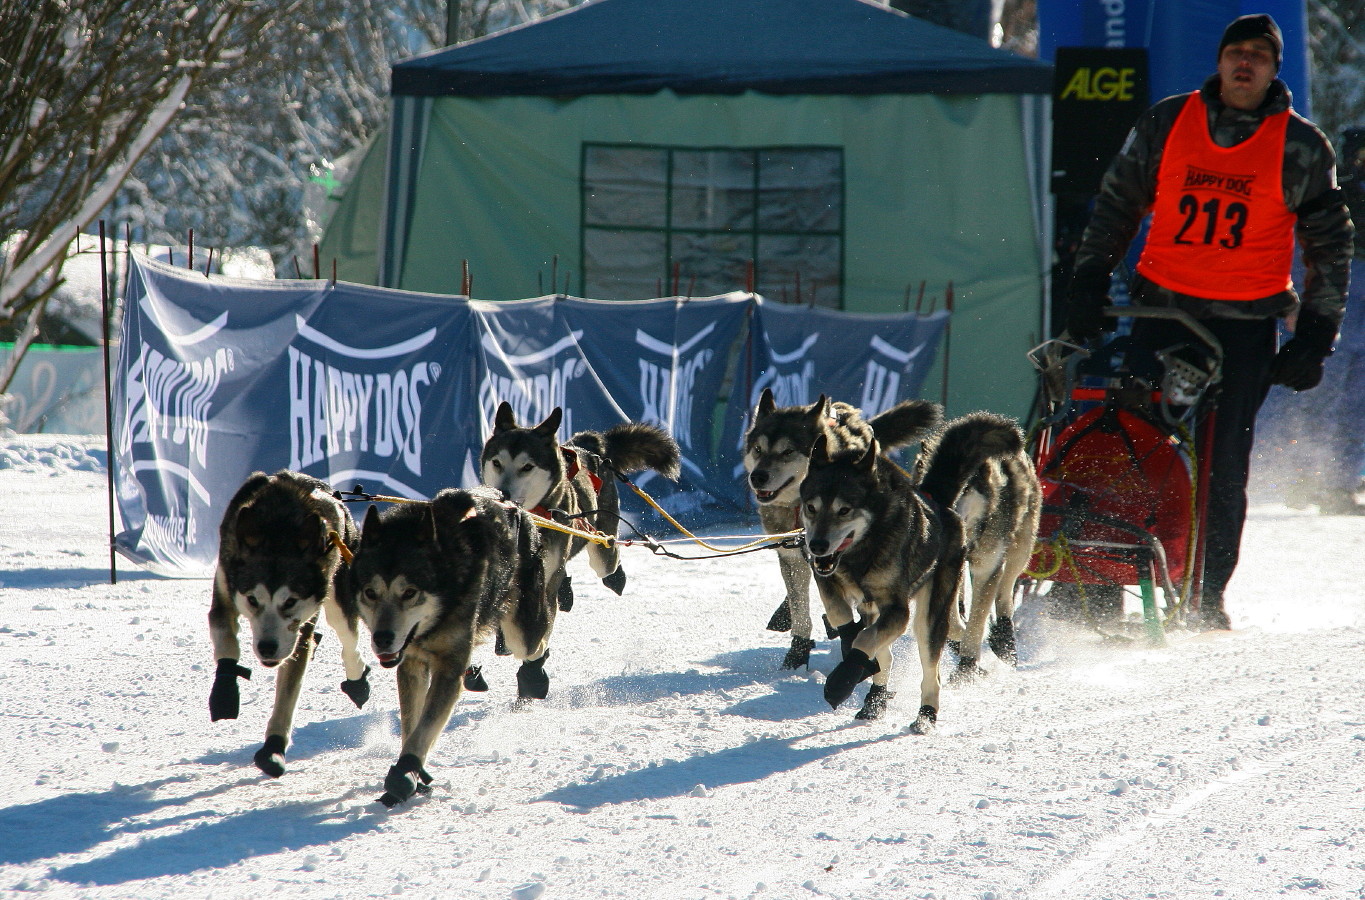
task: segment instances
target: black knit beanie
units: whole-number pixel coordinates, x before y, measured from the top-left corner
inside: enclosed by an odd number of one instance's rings
[[[1227,45],[1255,38],[1263,38],[1269,41],[1274,51],[1276,71],[1278,72],[1282,63],[1283,40],[1280,28],[1269,14],[1248,14],[1233,20],[1226,28],[1219,45],[1218,55],[1220,59],[1223,50]]]

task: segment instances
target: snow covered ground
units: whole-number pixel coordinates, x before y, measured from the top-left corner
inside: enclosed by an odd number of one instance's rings
[[[109,584],[105,487],[98,439],[0,438],[0,895],[108,898],[286,897],[621,898],[1150,898],[1365,897],[1365,670],[1360,661],[1365,638],[1365,518],[1331,518],[1269,505],[1254,508],[1228,607],[1238,631],[1219,635],[1173,634],[1165,648],[1105,642],[1021,611],[1021,667],[1008,671],[987,654],[990,678],[944,691],[939,730],[924,738],[907,732],[917,707],[913,642],[903,639],[887,718],[855,725],[852,706],[829,711],[819,685],[838,651],[822,641],[809,674],[778,671],[787,638],[762,629],[782,590],[770,555],[678,563],[627,548],[624,599],[597,585],[584,561],[572,564],[579,604],[560,619],[553,644],[551,698],[528,712],[512,709],[514,661],[480,652],[493,690],[464,698],[430,761],[434,792],[390,812],[375,802],[398,746],[393,676],[375,667],[373,700],[358,712],[336,687],[342,676],[335,638],[327,634],[305,687],[285,778],[268,780],[250,762],[264,729],[273,678],[253,661],[240,720],[210,724],[206,703],[213,667],[206,626],[208,582],[160,579],[120,562],[118,584]]]

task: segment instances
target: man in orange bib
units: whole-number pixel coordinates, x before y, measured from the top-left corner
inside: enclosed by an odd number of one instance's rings
[[[1290,92],[1278,75],[1283,46],[1281,31],[1269,14],[1242,15],[1227,26],[1219,45],[1216,71],[1197,92],[1166,98],[1142,114],[1106,174],[1077,254],[1068,300],[1067,331],[1077,341],[1091,341],[1117,324],[1100,312],[1109,302],[1111,276],[1149,212],[1153,218],[1129,289],[1136,305],[1180,308],[1197,318],[1222,342],[1224,357],[1211,459],[1206,460],[1210,481],[1204,590],[1197,624],[1210,629],[1229,629],[1223,594],[1236,565],[1247,503],[1246,488],[1256,416],[1272,383],[1306,391],[1318,384],[1344,314],[1354,231],[1336,175],[1334,150],[1319,129],[1292,109]],[[1191,336],[1175,322],[1138,318],[1132,333],[1143,345],[1157,350],[1188,342]],[[1306,269],[1302,297],[1291,286],[1290,271],[1296,240]],[[1295,320],[1293,337],[1277,349],[1277,318]]]

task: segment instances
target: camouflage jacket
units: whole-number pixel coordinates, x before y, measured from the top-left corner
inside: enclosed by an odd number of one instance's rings
[[[1305,268],[1302,304],[1338,323],[1343,319],[1354,233],[1344,197],[1336,182],[1335,153],[1317,126],[1290,110],[1283,167],[1283,187],[1286,206],[1297,215],[1295,230]],[[1179,95],[1159,101],[1139,119],[1106,173],[1074,264],[1073,289],[1101,295],[1107,288],[1109,276],[1125,253],[1154,202],[1156,181],[1164,146],[1188,95]],[[1262,318],[1287,315],[1297,309],[1300,299],[1293,289],[1253,301],[1212,300],[1178,293],[1135,275],[1133,295],[1140,304],[1181,308],[1198,318]],[[1292,97],[1286,85],[1276,78],[1263,105],[1251,112],[1226,107],[1220,100],[1220,80],[1215,73],[1199,90],[1207,109],[1211,136],[1219,146],[1233,146],[1249,138],[1265,118],[1290,108]]]

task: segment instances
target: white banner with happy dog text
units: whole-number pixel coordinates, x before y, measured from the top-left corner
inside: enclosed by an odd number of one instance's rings
[[[337,489],[424,499],[444,488],[477,482],[478,457],[499,402],[510,402],[520,423],[539,423],[557,406],[565,412],[560,438],[629,421],[651,421],[671,431],[683,451],[683,473],[676,486],[649,472],[636,482],[689,528],[741,519],[751,512],[735,442],[762,384],[773,384],[782,403],[800,380],[794,373],[814,372],[800,387],[863,403],[872,412],[917,395],[943,325],[914,315],[870,317],[764,303],[753,295],[619,302],[557,298],[495,303],[322,281],[250,281],[198,274],[135,256],[128,275],[119,359],[112,384],[114,455],[110,465],[122,527],[114,542],[123,555],[165,575],[202,576],[210,573],[217,554],[217,528],[226,504],[250,472],[292,469],[323,479]],[[623,490],[626,518],[641,522],[646,507]]]

